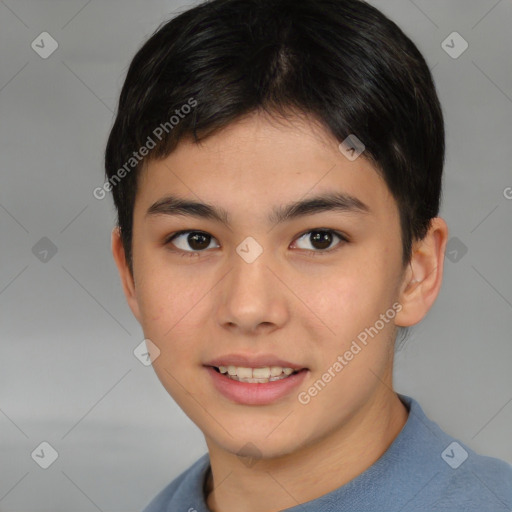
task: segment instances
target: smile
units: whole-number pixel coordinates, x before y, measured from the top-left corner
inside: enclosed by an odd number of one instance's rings
[[[296,389],[302,385],[309,372],[306,368],[296,368],[271,366],[257,368],[233,366],[205,366],[215,390],[230,401],[245,405],[268,405],[278,401],[294,397]]]
[[[285,368],[278,366],[264,367],[260,368],[240,367],[231,365],[229,366],[225,366],[213,367],[215,370],[233,380],[248,383],[266,383],[284,379],[299,371],[291,368]]]

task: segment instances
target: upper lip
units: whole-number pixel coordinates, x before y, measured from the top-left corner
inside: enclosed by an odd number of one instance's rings
[[[218,357],[207,362],[204,366],[212,366],[216,367],[225,366],[230,366],[254,368],[258,368],[274,366],[278,366],[284,368],[291,368],[295,370],[300,370],[306,368],[303,366],[280,358],[274,355],[268,354],[253,355],[233,354],[229,354],[227,355]]]

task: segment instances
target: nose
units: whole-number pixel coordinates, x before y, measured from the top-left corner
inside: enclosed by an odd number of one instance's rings
[[[231,257],[232,263],[231,270],[222,282],[218,298],[219,302],[216,312],[219,324],[224,328],[246,334],[256,334],[263,331],[267,334],[284,326],[289,318],[289,295],[279,278],[278,266],[263,252],[255,261],[247,262],[236,253]]]

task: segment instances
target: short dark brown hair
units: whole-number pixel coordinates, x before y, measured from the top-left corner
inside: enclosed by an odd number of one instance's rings
[[[371,161],[382,176],[397,203],[400,214],[404,265],[410,261],[412,242],[425,236],[431,220],[439,211],[445,144],[443,115],[429,68],[419,50],[398,26],[377,9],[362,0],[212,0],[187,10],[160,26],[135,55],[129,67],[120,97],[116,118],[107,143],[105,155],[106,177],[112,191],[127,262],[132,271],[132,226],[138,174],[143,163],[169,155],[183,137],[190,136],[197,142],[245,115],[257,110],[283,116],[296,112],[312,116],[341,142],[353,133],[366,145],[362,156]],[[145,146],[152,148],[143,160],[133,160],[133,152]]]

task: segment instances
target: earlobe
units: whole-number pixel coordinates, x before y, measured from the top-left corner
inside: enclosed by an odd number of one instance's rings
[[[438,295],[442,282],[444,263],[444,256],[448,235],[448,229],[445,221],[441,217],[437,217],[432,220],[426,236],[421,240],[415,242],[409,267],[405,272],[399,299],[403,309],[397,314],[395,321],[396,325],[404,327],[415,325],[425,317]]]
[[[128,304],[132,312],[140,323],[140,311],[137,299],[136,289],[134,279],[128,265],[120,232],[120,228],[117,226],[112,230],[111,239],[111,247],[114,260],[118,269],[124,293]]]

